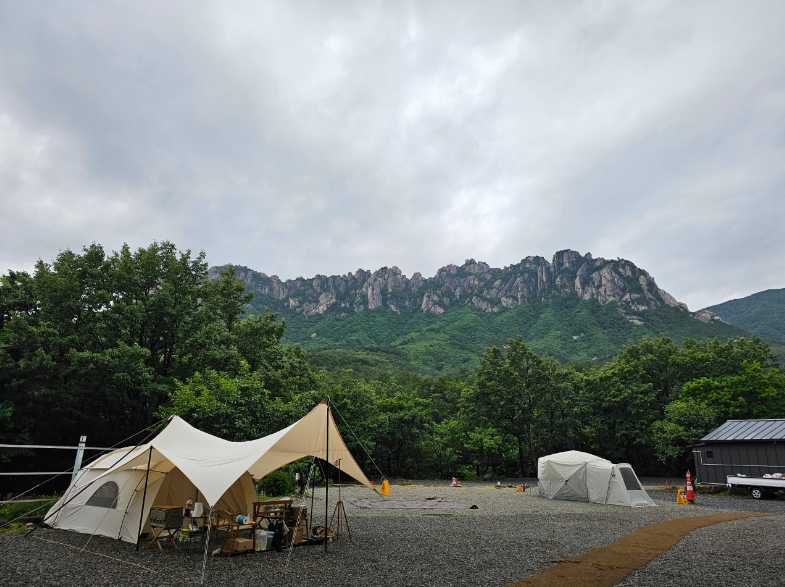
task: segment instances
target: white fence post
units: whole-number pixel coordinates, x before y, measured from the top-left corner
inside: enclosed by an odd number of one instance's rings
[[[82,461],[84,452],[84,448],[86,445],[86,435],[81,435],[79,441],[75,461],[72,473],[72,481],[78,473],[81,468]]]

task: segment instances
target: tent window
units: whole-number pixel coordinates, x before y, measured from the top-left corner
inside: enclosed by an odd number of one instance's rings
[[[641,487],[634,473],[631,468],[625,467],[620,467],[620,472],[626,488],[628,490],[641,490]]]
[[[106,482],[87,500],[86,505],[112,509],[116,508],[119,490],[118,485],[114,482]]]

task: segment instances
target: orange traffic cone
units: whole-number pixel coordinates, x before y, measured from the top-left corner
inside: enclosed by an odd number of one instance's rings
[[[688,470],[685,475],[686,481],[686,498],[689,503],[695,503],[696,493],[692,481],[691,472]]]
[[[379,492],[381,496],[389,496],[390,492],[390,484],[388,480],[384,479],[381,484]]]

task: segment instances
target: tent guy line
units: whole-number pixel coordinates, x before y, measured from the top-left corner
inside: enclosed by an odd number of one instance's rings
[[[43,520],[44,524],[53,515],[58,513],[74,499],[80,495],[89,487],[93,484],[93,481],[80,488],[78,492],[63,503],[61,504],[70,491],[74,484],[73,480],[63,497],[55,505],[60,505],[55,510],[54,506],[46,515]],[[110,468],[115,466],[128,456],[132,452],[142,444],[140,443],[130,449],[113,463]],[[147,441],[154,432],[156,427],[166,419],[148,427],[149,433],[142,442]],[[125,449],[121,449],[103,456],[110,456]],[[101,459],[100,456],[91,462],[94,463]],[[168,419],[170,421],[175,417],[173,416]]]
[[[18,498],[28,494],[38,488],[44,485],[61,474],[63,473],[58,473],[36,485],[11,498],[7,503],[18,501]],[[40,510],[47,506],[47,503],[32,510],[27,511],[19,516],[0,525],[0,530],[27,516]],[[168,417],[140,430],[115,444],[120,444],[141,433],[150,430],[159,425],[163,422],[172,419]],[[98,455],[94,458],[89,460],[85,466],[87,466],[102,456],[103,455]],[[69,487],[64,495],[60,500],[61,501],[69,492],[71,485]],[[42,521],[45,522],[50,515],[48,512]],[[66,471],[67,474],[73,471],[73,466]],[[145,439],[146,441],[149,437],[149,434]],[[24,535],[26,536],[31,533],[29,532]]]
[[[216,437],[193,427],[177,416],[173,416],[160,432],[131,448],[122,448],[100,457],[81,469],[74,478],[65,495],[53,505],[44,520],[58,514],[51,523],[52,527],[118,539],[139,545],[146,529],[150,528],[149,519],[151,507],[185,502],[190,499],[208,505],[207,533],[213,525],[212,515],[215,510],[244,514],[251,512],[257,498],[254,481],[298,459],[310,456],[340,467],[341,471],[370,489],[375,489],[347,447],[334,419],[328,402],[321,402],[302,418],[284,429],[256,440],[233,442]],[[98,488],[88,496],[85,491],[97,483]],[[327,525],[327,494],[325,504],[325,528]],[[202,580],[207,566],[204,553]],[[119,502],[127,504],[125,508],[118,509]],[[138,524],[126,523],[138,519]]]
[[[119,448],[90,460],[77,473],[63,496],[52,506],[43,518],[51,527],[73,530],[90,535],[85,544],[79,547],[44,539],[83,552],[93,552],[86,548],[96,534],[135,543],[138,548],[151,508],[159,503],[175,503],[195,494],[196,499],[207,503],[210,513],[218,504],[232,511],[248,512],[256,498],[254,480],[305,456],[311,456],[336,466],[340,465],[340,470],[370,489],[375,490],[347,447],[333,417],[330,402],[321,402],[305,416],[290,426],[263,438],[242,442],[227,441],[194,428],[177,416],[159,421],[135,433],[117,444],[146,432],[144,438],[134,446]],[[130,528],[127,523],[139,511],[137,528]],[[48,480],[16,496],[20,497],[43,485]],[[206,555],[202,562],[202,582],[206,571]],[[89,497],[84,493],[103,480]],[[118,511],[117,504],[125,502],[127,506]],[[367,453],[351,427],[351,433]],[[140,505],[139,487],[143,487]],[[49,506],[43,503],[35,511]],[[207,521],[208,536],[212,524]],[[338,416],[348,426],[339,411]],[[110,559],[115,557],[95,553]],[[382,470],[373,462],[380,474]],[[137,564],[117,559],[128,564]]]
[[[13,497],[7,501],[15,501],[19,498],[28,494],[63,474],[72,473],[74,469],[74,465],[65,471],[54,474],[49,478],[20,493]],[[150,425],[135,432],[129,436],[115,443],[110,449],[115,451],[117,447],[138,435],[160,425],[162,423],[171,419],[171,416],[157,421]],[[83,467],[103,456],[99,454],[87,460]],[[1,529],[6,525],[0,527]]]

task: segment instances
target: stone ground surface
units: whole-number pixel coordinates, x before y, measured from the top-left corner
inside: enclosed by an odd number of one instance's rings
[[[605,545],[644,525],[683,516],[707,515],[724,510],[766,511],[770,516],[721,524],[695,531],[670,550],[624,580],[623,585],[665,585],[698,580],[699,584],[727,584],[785,585],[782,550],[785,539],[785,499],[756,502],[746,497],[700,496],[701,506],[676,506],[671,492],[651,491],[658,507],[637,509],[624,507],[546,500],[536,496],[536,488],[521,495],[508,488],[496,489],[490,484],[470,484],[453,490],[443,482],[406,486],[394,485],[391,497],[399,500],[441,497],[469,505],[476,504],[479,509],[445,510],[372,510],[353,507],[350,501],[374,496],[358,486],[343,489],[354,540],[331,544],[326,556],[320,546],[305,546],[281,553],[272,552],[207,559],[206,585],[357,585],[499,585],[526,578],[559,561],[577,556],[592,548]],[[134,546],[114,540],[52,529],[39,529],[29,536],[0,535],[0,581],[5,585],[148,585],[152,582],[181,584],[199,582],[202,565],[201,552],[136,550]],[[321,523],[324,509],[323,494],[317,489],[316,523]],[[330,511],[337,492],[330,490]]]

